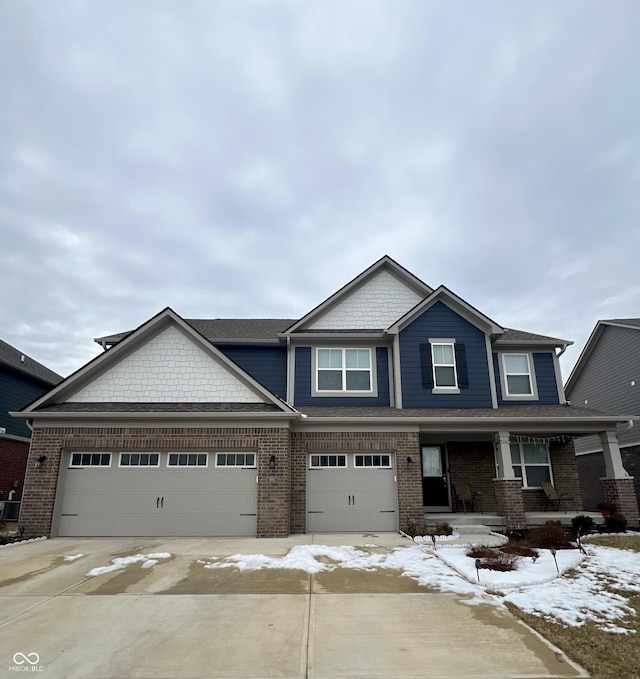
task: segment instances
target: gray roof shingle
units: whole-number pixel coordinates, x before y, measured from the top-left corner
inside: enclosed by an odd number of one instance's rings
[[[0,363],[7,365],[14,369],[38,379],[51,385],[55,385],[62,381],[63,377],[48,368],[2,340],[0,340]]]
[[[494,344],[498,344],[516,342],[533,342],[537,343],[542,342],[547,342],[553,344],[567,344],[571,342],[561,339],[529,332],[513,329],[505,328],[505,332],[497,338]]]

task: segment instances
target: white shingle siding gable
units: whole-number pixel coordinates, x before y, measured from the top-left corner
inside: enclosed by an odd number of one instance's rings
[[[227,370],[175,327],[169,327],[67,400],[71,402],[231,402],[258,403],[263,401]]]
[[[382,271],[355,291],[345,299],[314,322],[309,328],[316,330],[379,329],[386,329],[421,301],[423,297],[412,290],[394,276],[386,271]]]

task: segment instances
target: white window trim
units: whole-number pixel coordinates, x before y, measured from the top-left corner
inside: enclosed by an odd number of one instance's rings
[[[538,400],[538,394],[533,357],[533,352],[529,351],[512,351],[508,352],[501,352],[499,355],[500,380],[503,400],[528,400],[526,401]],[[508,387],[507,374],[504,357],[509,355],[526,356],[528,362],[531,393],[527,394],[508,394]],[[515,375],[521,375],[526,373],[508,373]]]
[[[168,451],[166,459],[166,469],[205,469],[209,467],[210,455],[208,451],[202,452],[204,451],[187,451],[189,452],[181,451]],[[178,464],[174,465],[170,465],[170,456],[173,455],[206,455],[206,465],[189,465],[191,464],[183,465]]]
[[[319,346],[312,349],[312,374],[313,374],[311,394],[314,397],[344,397],[348,398],[353,397],[378,397],[376,361],[376,347],[348,346]],[[370,362],[369,372],[371,389],[365,390],[323,390],[318,389],[318,351],[325,350],[338,350],[342,351],[343,358],[341,371],[343,376],[343,384],[346,388],[346,353],[346,349],[365,350],[369,352]]]
[[[152,452],[144,451],[123,451],[118,453],[118,467],[128,469],[138,469],[159,468],[160,466],[161,453],[158,451],[150,451]],[[158,455],[158,460],[157,464],[153,465],[149,464],[150,465],[130,465],[122,465],[122,455],[133,455],[135,454],[142,455],[142,454],[153,455]]]
[[[512,468],[518,466],[522,468],[522,485],[523,489],[534,490],[540,490],[541,486],[528,486],[525,467],[544,467],[549,469],[550,484],[554,485],[553,470],[551,460],[550,450],[548,444],[545,445],[547,453],[547,463],[537,463],[529,464],[525,463],[522,446],[523,446],[523,442],[511,442],[510,445],[518,445],[520,454],[520,463],[519,465],[511,463]],[[521,478],[516,476],[515,478]]]
[[[111,468],[113,459],[113,453],[110,451],[72,451],[70,454],[68,467],[76,469],[88,468],[95,469],[107,469]],[[76,464],[73,464],[73,455],[85,455],[87,454],[92,455],[97,454],[102,455],[109,454],[109,464],[107,465]]]
[[[434,386],[432,389],[432,394],[459,394],[460,390],[458,384],[457,365],[455,353],[455,338],[429,338],[429,342],[431,354],[432,376]],[[455,386],[436,386],[436,367],[434,353],[434,345],[451,345],[453,352],[453,363],[455,382]]]
[[[248,451],[217,451],[215,454],[215,468],[224,470],[225,469],[229,470],[246,469],[257,469],[257,452],[250,450]],[[254,463],[251,465],[246,464],[240,465],[222,465],[218,464],[218,455],[254,455]]]
[[[328,452],[320,453],[315,452],[309,454],[308,463],[308,469],[315,470],[327,470],[348,469],[348,453],[326,453]],[[321,457],[324,456],[335,456],[337,457],[342,456],[346,459],[344,465],[327,466],[317,465],[312,465],[312,458],[315,456]]]

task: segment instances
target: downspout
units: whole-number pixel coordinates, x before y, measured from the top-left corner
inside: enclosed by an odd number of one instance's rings
[[[629,419],[622,430],[618,432],[615,434],[619,437],[627,433],[634,425],[634,419]]]
[[[555,355],[559,358],[564,354],[567,349],[569,345],[567,344],[563,344],[561,349],[559,353]]]

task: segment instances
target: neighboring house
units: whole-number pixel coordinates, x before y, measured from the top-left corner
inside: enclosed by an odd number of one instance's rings
[[[433,289],[388,257],[384,257],[300,319],[185,320],[168,307],[135,330],[97,339],[106,351],[16,416],[31,422],[34,432],[21,519],[29,535],[102,536],[283,536],[292,533],[350,531],[396,531],[427,512],[453,511],[452,486],[466,481],[483,493],[484,512],[501,513],[508,529],[526,526],[526,513],[545,508],[540,482],[551,480],[559,491],[579,497],[579,486],[572,436],[598,433],[603,435],[614,476],[605,481],[615,498],[627,491],[614,431],[626,417],[565,405],[558,357],[570,342],[501,326],[443,286]]]
[[[23,408],[58,384],[63,378],[5,342],[0,339],[0,508],[0,517],[8,519],[17,519],[20,501],[22,497],[31,431],[25,422],[11,417],[8,412]]]
[[[627,413],[640,417],[640,318],[621,319],[600,320],[591,334],[567,382],[565,390],[568,398],[575,406],[583,406],[609,412]],[[600,439],[592,436],[575,440],[578,467],[586,509],[595,509],[603,497],[599,479],[607,474]],[[636,497],[640,497],[640,421],[623,427],[618,435],[624,469],[634,478]]]

